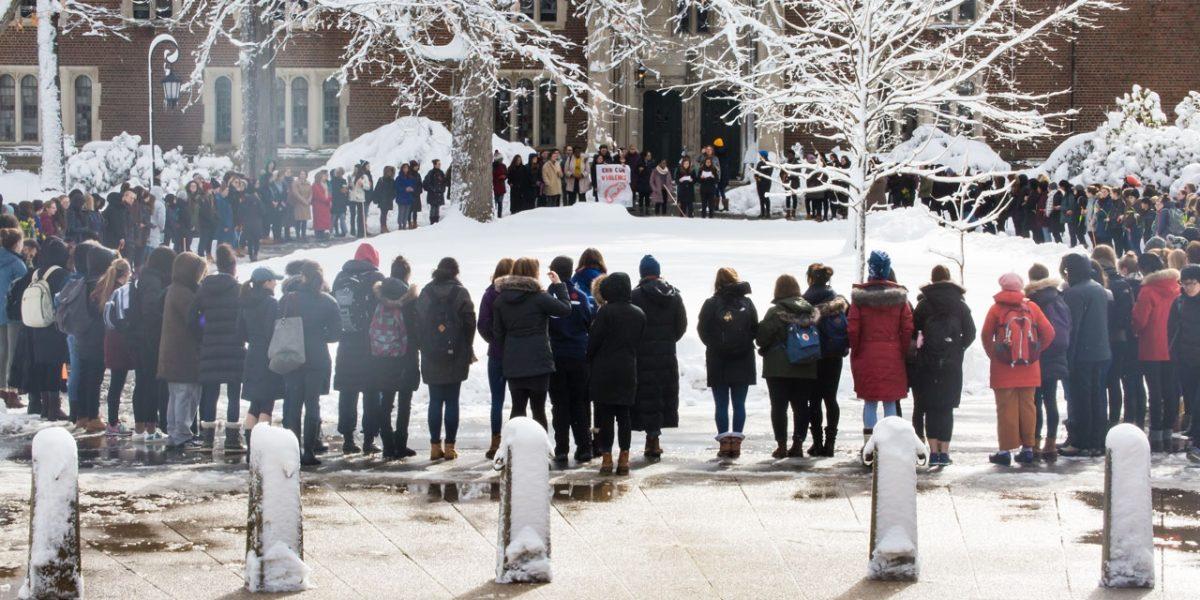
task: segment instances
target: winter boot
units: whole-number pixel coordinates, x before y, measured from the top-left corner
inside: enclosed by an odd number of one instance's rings
[[[863,428],[863,445],[859,452],[860,458],[864,466],[873,461],[873,453],[869,455],[865,453],[866,442],[870,439],[873,433],[873,429],[867,428]]]
[[[629,475],[630,471],[630,467],[629,450],[621,450],[619,454],[616,470],[616,475]]]
[[[804,457],[803,441],[804,442],[803,438],[793,437],[792,445],[787,452],[787,457]]]
[[[1058,451],[1055,437],[1051,436],[1046,439],[1041,454],[1041,459],[1047,463],[1052,463],[1056,462],[1058,455]]]
[[[235,428],[231,429],[227,428],[225,431],[225,435],[224,450],[228,453],[236,453],[246,451],[243,446],[239,429]]]
[[[809,456],[821,456],[824,450],[823,436],[820,427],[812,427],[811,432],[813,437],[812,442],[807,452]]]
[[[1032,448],[1032,452],[1033,458],[1035,462],[1043,460],[1043,451],[1044,443],[1041,437],[1037,437],[1035,440],[1035,444]]]
[[[206,422],[201,424],[200,436],[201,435],[202,448],[207,449],[212,449],[214,445],[216,422]]]
[[[651,461],[655,461],[661,457],[661,451],[658,445],[659,436],[646,436],[646,443],[644,451],[644,458]]]
[[[244,429],[243,432],[244,443],[245,447],[245,451],[247,455],[247,462],[249,462],[250,449],[251,435],[251,429]]]
[[[3,398],[6,409],[18,409],[25,408],[25,404],[21,402],[18,393],[12,390],[6,390],[0,393]]]
[[[439,460],[443,458],[444,454],[443,448],[441,442],[431,442],[430,459],[431,461],[435,460]]]
[[[783,459],[788,457],[788,448],[784,442],[777,442],[777,448],[773,452],[771,456],[775,459]]]
[[[1163,432],[1160,430],[1151,430],[1149,436],[1149,440],[1151,447],[1151,452],[1156,454],[1163,453],[1165,449],[1163,442]]]
[[[356,454],[361,453],[362,449],[355,443],[353,434],[345,435],[344,437],[342,448],[343,455]]]
[[[455,443],[446,443],[444,448],[443,455],[445,460],[455,460],[458,456],[455,447]]]
[[[735,437],[731,439],[730,444],[729,457],[735,459],[740,457],[740,450],[743,438],[739,437]]]
[[[369,455],[374,454],[379,452],[379,448],[375,445],[375,441],[374,436],[364,436],[364,442],[362,448],[362,454]]]
[[[832,457],[835,455],[837,432],[836,428],[825,427],[825,438],[821,455],[825,457]]]
[[[718,458],[729,458],[731,450],[731,438],[727,437],[728,436],[719,438],[719,451],[717,455]]]
[[[61,407],[61,396],[57,393],[43,393],[40,404],[42,418],[49,421],[67,421],[69,416],[62,412]]]
[[[612,453],[606,452],[601,454],[602,462],[599,472],[602,475],[611,475],[613,472],[613,466]]]
[[[30,393],[28,398],[29,402],[26,412],[30,415],[44,415],[42,394],[34,393]]]
[[[1022,447],[1019,453],[1013,458],[1018,464],[1027,465],[1031,464],[1035,462],[1033,448],[1029,447]]]
[[[382,451],[382,458],[385,460],[391,460],[398,458],[396,450],[395,436],[385,433],[381,435]]]
[[[498,434],[493,434],[491,437],[491,442],[490,446],[488,450],[485,454],[485,457],[490,460],[495,458],[496,453],[497,454],[501,440],[501,436]]]

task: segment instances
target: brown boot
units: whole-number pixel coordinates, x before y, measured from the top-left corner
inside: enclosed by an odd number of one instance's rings
[[[439,460],[444,457],[444,453],[441,442],[436,442],[431,444],[430,457],[431,461],[435,460]]]
[[[629,451],[623,449],[619,454],[616,471],[616,475],[628,475],[630,472]]]
[[[1051,436],[1046,439],[1041,454],[1041,459],[1048,463],[1053,463],[1057,461],[1058,454],[1055,437]]]
[[[655,458],[654,451],[653,437],[647,436],[645,441],[645,445],[643,453],[644,458],[648,460],[652,460]]]
[[[455,449],[455,443],[446,443],[444,449],[443,454],[444,460],[452,460],[457,459],[458,455]]]
[[[730,458],[735,458],[735,459],[740,457],[740,449],[742,442],[742,438],[733,438],[730,443],[731,443],[729,454]]]
[[[611,475],[613,472],[613,462],[611,453],[606,452],[602,454],[602,461],[599,472],[602,475]]]
[[[786,445],[782,442],[778,442],[777,447],[771,456],[775,459],[783,459],[788,457],[788,451]]]
[[[719,451],[717,455],[718,458],[728,458],[730,455],[731,442],[729,437],[724,437],[719,439],[720,446]]]
[[[494,458],[498,451],[501,439],[501,437],[498,433],[494,435],[492,435],[490,448],[485,454],[486,459],[494,459]]]
[[[22,403],[18,394],[13,390],[4,390],[0,394],[3,398],[6,409],[18,409],[25,408],[25,404]]]
[[[654,439],[655,455],[656,460],[662,457],[663,451],[661,444],[661,440],[660,436],[655,436]]]

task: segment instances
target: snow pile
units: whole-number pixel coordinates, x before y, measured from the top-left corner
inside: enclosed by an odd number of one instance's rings
[[[868,578],[878,580],[916,580],[919,570],[917,558],[916,461],[928,455],[928,450],[909,423],[900,417],[887,417],[877,423],[870,438],[863,449],[864,456],[873,455],[874,477],[871,553],[868,568]]]
[[[1198,189],[1200,189],[1200,163],[1193,163],[1183,168],[1178,179],[1171,185],[1170,192],[1173,196],[1180,192],[1188,184],[1194,185]]]
[[[1077,184],[1100,183],[1119,186],[1129,174],[1136,176],[1145,184],[1152,184],[1161,189],[1171,187],[1181,175],[1185,167],[1200,162],[1200,99],[1200,95],[1193,91],[1175,109],[1177,118],[1174,124],[1168,124],[1158,94],[1135,85],[1130,93],[1116,100],[1118,109],[1108,113],[1106,120],[1095,131],[1074,135],[1053,151],[1048,160],[1032,172],[1048,174],[1052,180],[1067,180]]]
[[[549,518],[551,491],[549,483],[549,460],[551,448],[548,436],[540,424],[528,417],[518,417],[507,422],[502,429],[502,442],[495,463],[496,467],[503,470],[500,515],[497,549],[497,583],[542,583],[551,581],[552,576],[550,560],[550,523]]]
[[[449,169],[452,161],[451,155],[452,137],[450,132],[442,123],[423,117],[409,115],[366,133],[338,147],[321,170],[343,168],[350,174],[356,164],[363,160],[370,162],[372,173],[376,178],[380,177],[385,166],[397,167],[402,163],[417,160],[421,165],[422,174],[432,168],[432,160],[440,158],[443,170]],[[518,153],[524,158],[537,150],[517,142],[510,142],[493,135],[493,148],[501,153],[506,164]]]
[[[32,444],[33,498],[31,509],[29,561],[27,574],[19,594],[20,598],[81,597],[83,593],[78,532],[78,455],[75,439],[63,427],[52,427],[39,432],[34,438]]]
[[[964,174],[968,171],[973,174],[1011,171],[1011,165],[1002,159],[993,149],[984,142],[961,135],[951,135],[932,125],[922,125],[915,130],[911,138],[880,156],[883,161],[902,164],[913,163],[946,166],[958,174]]]
[[[300,457],[297,439],[290,430],[260,423],[252,429],[250,457],[251,480],[250,499],[250,520],[247,530],[248,537],[245,574],[247,589],[252,592],[290,592],[311,588],[309,578],[311,570],[302,560],[303,529],[300,496]]]
[[[134,185],[150,186],[150,164],[148,147],[140,145],[141,137],[123,132],[111,140],[89,142],[67,160],[67,189],[77,188],[98,193],[106,193],[118,188],[127,181]],[[179,193],[194,174],[218,178],[233,168],[232,160],[227,156],[204,155],[189,157],[176,148],[165,152],[155,146],[155,159],[158,169],[159,182],[166,193]]]
[[[1146,436],[1139,428],[1131,424],[1121,424],[1109,430],[1105,440],[1111,463],[1107,473],[1105,524],[1106,554],[1104,559],[1102,584],[1107,587],[1153,587],[1155,578],[1152,498],[1150,476],[1150,446]]]
[[[41,186],[39,176],[35,173],[23,170],[7,171],[0,170],[0,196],[6,204],[30,201],[43,198],[40,192]]]

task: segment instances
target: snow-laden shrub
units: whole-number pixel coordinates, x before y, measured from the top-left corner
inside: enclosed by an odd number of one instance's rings
[[[1163,112],[1158,94],[1135,85],[1131,93],[1117,99],[1117,110],[1108,113],[1106,120],[1096,130],[1072,136],[1052,152],[1049,158],[1036,172],[1048,174],[1052,180],[1066,180],[1079,184],[1097,183],[1119,185],[1131,174],[1146,184],[1152,184],[1161,189],[1170,188],[1182,175],[1185,167],[1200,162],[1200,94],[1193,92],[1175,108],[1177,119],[1172,126]]]
[[[886,163],[922,163],[944,165],[960,175],[969,171],[973,174],[1010,171],[1010,164],[1002,159],[999,154],[984,142],[962,135],[951,135],[932,125],[923,125],[916,128],[911,138],[901,143],[889,152],[883,153],[880,158]]]
[[[67,159],[67,190],[76,188],[99,193],[106,193],[118,188],[127,181],[134,185],[148,186],[150,181],[150,162],[147,147],[140,144],[141,136],[123,132],[111,140],[89,142]],[[155,146],[155,160],[158,170],[158,180],[165,193],[178,193],[196,172],[205,177],[219,177],[233,168],[232,160],[224,156],[209,155],[189,156],[184,154],[177,148],[165,151]]]

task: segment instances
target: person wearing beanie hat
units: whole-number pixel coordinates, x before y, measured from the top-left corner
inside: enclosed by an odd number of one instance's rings
[[[662,454],[661,437],[662,429],[679,427],[679,374],[676,345],[687,331],[687,314],[679,290],[661,278],[661,265],[652,255],[645,255],[639,266],[640,280],[631,295],[632,304],[641,309],[646,319],[645,329],[638,347],[637,376],[637,389],[632,417],[632,429],[646,433],[644,456],[647,460],[658,460]]]
[[[1195,415],[1200,415],[1200,265],[1191,264],[1184,268],[1181,273],[1182,295],[1172,306],[1169,322],[1171,353],[1186,404],[1187,413],[1192,416],[1190,426],[1186,434],[1190,441],[1187,453],[1189,460],[1194,463],[1200,462],[1200,419]]]
[[[430,460],[453,460],[458,456],[455,448],[459,417],[459,398],[462,382],[467,379],[470,367],[475,360],[473,345],[476,328],[475,308],[469,292],[458,280],[458,264],[453,258],[447,257],[440,260],[431,281],[422,289],[416,302],[418,317],[415,327],[418,333],[422,378],[429,389],[428,423],[431,443]],[[443,448],[442,427],[444,423],[446,435]],[[503,336],[497,336],[497,341],[503,345]],[[497,309],[501,303],[497,301],[493,308]],[[517,401],[514,394],[514,410]]]
[[[338,392],[338,431],[343,437],[343,454],[378,452],[372,436],[364,436],[364,444],[360,449],[355,440],[355,433],[358,428],[359,402],[361,397],[364,432],[368,429],[368,422],[374,417],[380,403],[378,391],[371,389],[372,372],[369,343],[369,327],[377,302],[373,287],[385,277],[378,269],[380,255],[370,243],[359,243],[353,259],[346,262],[334,280],[331,294],[337,302],[342,319],[342,331],[337,351],[333,386]]]
[[[1069,286],[1061,294],[1071,313],[1068,355],[1070,393],[1068,397],[1068,434],[1071,444],[1060,449],[1062,456],[1099,456],[1103,454],[1108,426],[1105,377],[1105,371],[1111,358],[1110,340],[1108,330],[1109,291],[1093,279],[1091,259],[1083,255],[1073,253],[1065,255],[1061,264]]]
[[[572,258],[565,256],[559,256],[551,261],[550,269],[566,287],[567,299],[572,308],[569,315],[549,320],[550,339],[554,362],[554,372],[550,375],[549,392],[555,445],[554,454],[556,462],[566,463],[569,453],[569,442],[573,435],[576,448],[574,457],[577,462],[588,462],[593,456],[588,381],[589,372],[587,360],[588,333],[595,315],[587,295],[570,281],[574,268]]]
[[[1138,339],[1138,358],[1148,389],[1150,443],[1153,452],[1163,452],[1167,450],[1178,414],[1178,398],[1174,364],[1171,360],[1168,332],[1168,323],[1172,305],[1180,295],[1179,271],[1174,269],[1164,269],[1162,261],[1156,254],[1148,253],[1139,257],[1139,267],[1144,275],[1132,313],[1132,328]]]
[[[1165,238],[1156,235],[1149,238],[1144,245],[1144,251],[1148,253],[1153,250],[1169,249],[1171,247]]]
[[[1020,448],[1022,460],[1032,460],[1033,448],[1036,444],[1036,421],[1035,390],[1041,386],[1041,370],[1036,349],[1050,347],[1055,337],[1055,330],[1039,306],[1025,297],[1022,278],[1018,274],[1009,272],[999,278],[1001,291],[993,296],[994,304],[989,310],[980,331],[980,338],[990,361],[990,384],[994,391],[998,424],[999,451],[988,458],[991,463],[1007,466],[1012,464],[1012,449]],[[1035,343],[1014,343],[1009,340],[1028,340],[1031,336]]]
[[[851,296],[851,304],[848,316],[848,331],[851,353],[851,366],[856,396],[863,401],[864,443],[871,435],[878,418],[878,405],[883,402],[885,417],[898,415],[898,402],[908,394],[908,384],[906,358],[914,330],[912,308],[908,301],[908,289],[888,279],[891,274],[891,260],[883,251],[873,251],[868,262],[870,276],[866,283],[853,285]]]
[[[1051,277],[1047,267],[1036,262],[1029,270],[1029,283],[1024,287],[1025,296],[1039,307],[1055,331],[1054,341],[1048,346],[1041,349],[1039,360],[1041,384],[1035,391],[1035,402],[1036,414],[1034,458],[1050,463],[1056,461],[1058,456],[1057,437],[1060,420],[1057,402],[1059,382],[1063,384],[1065,394],[1068,385],[1068,346],[1070,341],[1071,313],[1060,291],[1062,280]],[[1046,424],[1043,444],[1042,422]]]

